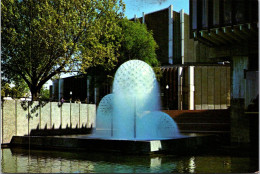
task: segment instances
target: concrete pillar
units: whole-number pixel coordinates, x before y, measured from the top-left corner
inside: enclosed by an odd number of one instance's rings
[[[183,104],[182,103],[183,99],[182,90],[183,86],[182,88],[183,78],[183,67],[178,67],[178,110],[182,110],[183,106],[182,108]]]
[[[59,101],[61,97],[65,97],[63,96],[64,90],[64,79],[58,79],[58,99]]]
[[[137,19],[137,15],[134,15],[134,21],[136,22]]]
[[[58,101],[60,98],[60,79],[58,79]]]
[[[168,9],[168,16],[169,22],[168,31],[169,29],[168,38],[168,58],[169,58],[168,62],[169,64],[173,64],[173,7],[171,4]]]
[[[188,69],[188,85],[189,89],[187,90],[189,90],[188,101],[189,102],[188,105],[189,109],[188,107],[189,110],[194,110],[194,93],[195,89],[194,82],[194,66],[189,66]]]
[[[87,103],[89,103],[90,99],[90,80],[91,80],[89,76],[87,78]]]
[[[99,101],[99,88],[95,87],[94,90],[94,102],[96,105]]]
[[[184,11],[183,8],[180,12],[180,28],[181,42],[181,64],[184,64]]]
[[[145,13],[143,11],[142,16],[143,16],[142,19],[142,23],[145,24]]]
[[[244,56],[233,56],[232,59],[232,85],[231,92],[232,90],[231,96],[232,94],[231,103],[231,109],[230,113],[231,117],[231,142],[236,143],[248,143],[250,140],[250,134],[249,129],[250,131],[249,122],[249,117],[245,115],[245,103],[246,85],[246,81],[245,72],[248,68],[248,57]]]

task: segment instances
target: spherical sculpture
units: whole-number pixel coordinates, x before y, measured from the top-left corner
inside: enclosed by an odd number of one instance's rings
[[[117,71],[115,77],[114,81],[113,92],[116,93],[119,91],[124,93],[135,94],[137,95],[142,94],[147,94],[151,92],[156,82],[156,78],[153,69],[146,63],[142,61],[138,60],[130,60],[121,65]]]
[[[112,104],[113,94],[109,94],[105,96],[104,96],[101,101],[100,100],[99,106],[97,110],[96,123],[96,128],[94,131],[94,136],[101,137],[103,137],[110,136],[112,119]]]
[[[147,140],[165,138],[172,138],[178,136],[179,134],[177,125],[171,117],[165,113],[159,111],[160,107],[159,90],[154,71],[147,63],[139,60],[130,60],[121,65],[116,72],[113,84],[113,93],[105,96],[101,101],[97,109],[96,128],[93,135],[94,137],[103,138],[124,139]]]
[[[105,96],[104,96],[100,102],[99,105],[98,110],[98,114],[105,115],[106,115],[110,116],[112,112],[112,102],[113,94],[109,94]]]

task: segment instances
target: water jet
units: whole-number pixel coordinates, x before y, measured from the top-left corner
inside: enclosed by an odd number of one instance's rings
[[[113,84],[113,92],[103,97],[97,109],[96,122],[92,135],[51,137],[37,136],[33,137],[25,136],[21,137],[17,136],[12,137],[11,146],[28,146],[38,148],[58,149],[92,151],[102,151],[126,153],[145,153],[145,154],[166,152],[176,154],[191,153],[196,151],[202,147],[207,147],[210,143],[214,143],[215,137],[206,135],[202,136],[195,135],[189,136],[180,134],[177,125],[169,115],[160,111],[159,89],[155,75],[152,68],[145,62],[138,60],[130,60],[121,65],[116,72]]]
[[[180,136],[177,125],[169,115],[160,111],[159,89],[155,74],[152,68],[145,62],[138,60],[130,60],[121,65],[116,72],[113,84],[113,93],[105,96],[100,103],[97,110],[96,123],[96,127],[93,134],[89,137],[96,138],[115,139],[138,140],[154,140],[175,138]]]

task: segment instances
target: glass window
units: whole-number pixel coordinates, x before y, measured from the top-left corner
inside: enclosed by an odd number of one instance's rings
[[[202,3],[202,27],[208,27],[208,0],[203,0]]]
[[[192,0],[192,29],[197,29],[197,0]]]
[[[219,0],[213,0],[213,25],[216,26],[214,25],[219,25],[219,12],[220,4]]]
[[[227,24],[231,24],[231,18],[232,20],[231,13],[231,9],[232,11],[231,6],[231,0],[223,0],[224,2],[224,23]]]
[[[238,23],[244,23],[245,21],[245,5],[246,5],[244,0],[236,0],[235,9],[234,8],[235,18],[235,22]]]

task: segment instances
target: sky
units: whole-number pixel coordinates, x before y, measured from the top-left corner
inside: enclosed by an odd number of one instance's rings
[[[179,12],[182,8],[186,14],[189,14],[189,0],[123,0],[126,6],[125,12],[125,16],[129,19],[134,18],[135,13],[137,16],[138,17],[142,17],[142,12],[146,13],[144,14],[150,13],[161,10],[162,9],[168,8],[171,5],[173,5],[173,10]]]
[[[137,17],[142,17],[142,12],[144,12],[146,14],[161,10],[162,9],[168,8],[171,5],[173,5],[173,11],[177,11],[178,13],[182,8],[186,14],[189,14],[189,0],[123,0],[126,6],[125,11],[125,16],[129,19],[135,18],[134,17],[134,15],[137,15]],[[69,77],[70,76],[77,75],[74,73],[69,73],[65,74],[63,74],[62,73],[61,78]],[[49,85],[52,85],[52,81],[49,80],[46,84],[45,87],[49,88]]]

